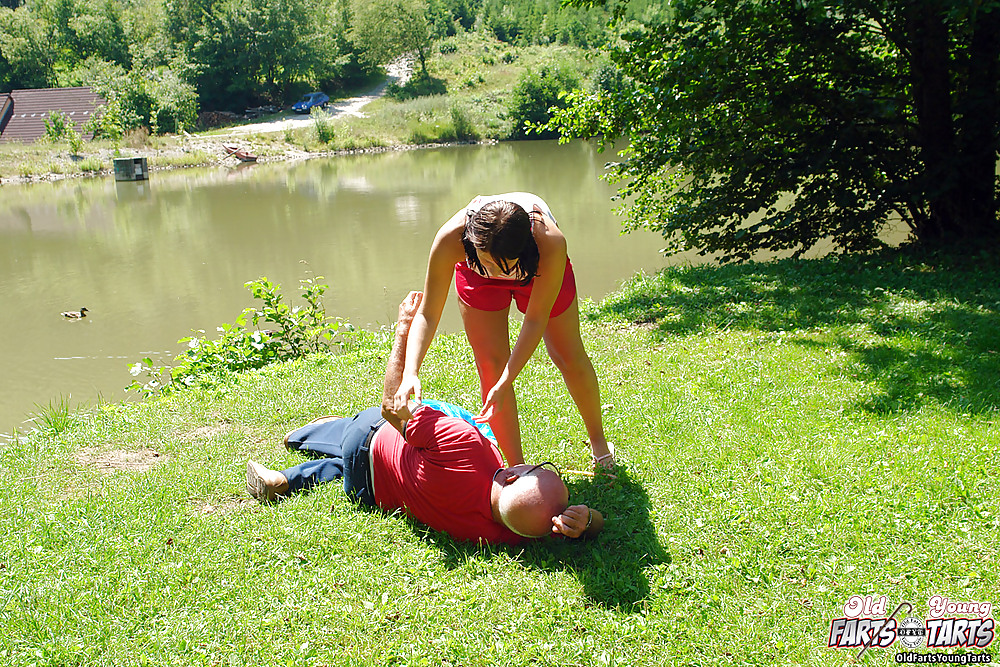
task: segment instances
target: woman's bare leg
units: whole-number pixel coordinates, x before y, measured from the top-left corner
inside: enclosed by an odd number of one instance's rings
[[[610,453],[603,426],[599,385],[593,365],[584,347],[580,332],[578,303],[575,298],[569,308],[557,317],[550,319],[544,334],[545,344],[550,357],[561,372],[570,394],[577,406],[582,418],[590,440],[593,457],[607,467],[613,464],[613,457],[602,458]]]
[[[485,400],[486,393],[494,386],[501,375],[510,357],[509,327],[508,323],[509,307],[499,311],[485,311],[470,307],[459,300],[459,307],[468,340],[473,350],[481,385],[481,399]],[[490,421],[490,425],[509,466],[524,463],[515,394],[512,389],[503,404],[504,408],[496,412]]]

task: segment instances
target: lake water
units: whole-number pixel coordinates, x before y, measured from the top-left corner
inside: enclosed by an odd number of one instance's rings
[[[270,164],[154,172],[149,182],[117,183],[110,177],[0,188],[0,317],[6,337],[0,351],[0,433],[31,427],[23,420],[53,402],[68,400],[74,405],[124,399],[131,377],[126,366],[146,356],[169,362],[179,351],[177,340],[200,328],[211,331],[254,303],[243,283],[263,275],[282,284],[284,295],[297,301],[299,279],[322,275],[330,286],[324,301],[328,314],[343,317],[359,328],[394,322],[398,302],[408,290],[421,288],[428,250],[436,229],[475,195],[523,190],[537,193],[547,201],[567,237],[581,296],[599,299],[639,269],[654,271],[664,266],[660,237],[643,231],[622,235],[611,197],[615,189],[598,179],[609,156],[588,143],[519,142],[499,145],[445,147]],[[442,323],[443,331],[459,330],[460,323],[452,295]],[[87,307],[87,319],[66,321],[59,312]],[[691,256],[670,257],[670,263],[692,261]]]

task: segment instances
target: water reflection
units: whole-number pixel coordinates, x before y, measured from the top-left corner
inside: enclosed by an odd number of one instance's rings
[[[171,359],[178,339],[195,329],[209,329],[233,319],[251,300],[242,283],[263,275],[281,283],[287,296],[297,294],[298,280],[308,273],[325,276],[329,286],[327,310],[365,328],[393,321],[400,295],[422,284],[427,253],[436,228],[475,195],[518,190],[535,191],[548,201],[567,236],[581,295],[599,298],[641,267],[652,271],[662,266],[659,237],[646,233],[619,234],[620,220],[612,214],[611,188],[597,179],[607,158],[586,143],[523,142],[510,144],[401,151],[281,164],[261,164],[241,170],[223,168],[157,172],[145,183],[117,182],[109,177],[0,189],[0,312],[9,336],[0,354],[0,431],[8,431],[29,412],[61,395],[92,403],[100,396],[117,401],[130,380],[125,363],[147,356]],[[444,331],[460,328],[453,298],[441,322]],[[90,316],[79,322],[64,322],[59,312],[87,306]]]

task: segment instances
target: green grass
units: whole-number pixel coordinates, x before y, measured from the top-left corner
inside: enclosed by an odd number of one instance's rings
[[[890,609],[905,599],[923,616],[930,596],[997,603],[1000,538],[997,413],[1000,371],[1000,270],[994,258],[902,260],[886,257],[670,269],[654,276],[639,276],[601,304],[586,304],[583,332],[601,382],[606,424],[624,465],[613,485],[573,477],[571,495],[607,511],[608,529],[594,542],[534,544],[520,550],[460,544],[402,518],[358,510],[334,484],[270,507],[248,501],[242,486],[248,456],[279,469],[301,460],[279,446],[282,434],[316,415],[350,413],[378,402],[389,334],[361,332],[345,353],[282,364],[167,398],[107,405],[70,416],[53,405],[49,427],[17,438],[0,455],[0,659],[10,665],[494,665],[844,665],[855,653],[825,647],[829,626],[851,594],[888,595]],[[576,470],[589,465],[582,424],[552,363],[540,351],[516,381],[527,457]],[[462,334],[436,338],[421,373],[425,393],[475,408],[478,390],[471,352]],[[115,470],[95,463],[113,452],[148,452],[149,470]],[[895,648],[869,650],[862,664],[891,665]]]

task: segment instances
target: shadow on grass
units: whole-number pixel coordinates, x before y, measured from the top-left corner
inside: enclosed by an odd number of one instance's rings
[[[648,325],[660,339],[711,330],[733,329],[772,332],[796,331],[798,343],[829,345],[851,353],[859,379],[871,381],[879,390],[856,407],[877,413],[905,411],[932,400],[959,412],[980,413],[995,412],[1000,404],[1000,263],[995,256],[918,255],[899,252],[868,258],[830,256],[819,260],[791,260],[723,266],[674,267],[652,276],[638,276],[587,314],[590,320],[616,320]],[[833,332],[830,342],[818,342],[807,334],[811,328]]]
[[[624,469],[618,468],[615,481],[604,478],[568,481],[571,504],[586,504],[600,510],[606,517],[605,528],[597,538],[585,540],[550,538],[532,541],[521,547],[482,547],[472,543],[440,539],[429,540],[442,551],[447,567],[458,567],[471,559],[487,559],[498,553],[509,553],[526,567],[545,571],[564,570],[571,572],[580,580],[587,596],[593,603],[627,612],[638,611],[637,604],[651,597],[647,571],[651,566],[670,561],[670,557],[660,544],[649,517],[650,501],[647,492]],[[423,528],[424,535],[429,539],[431,532]]]

